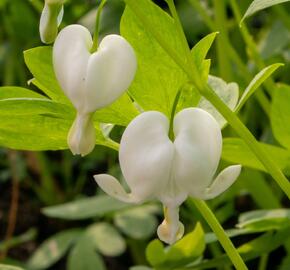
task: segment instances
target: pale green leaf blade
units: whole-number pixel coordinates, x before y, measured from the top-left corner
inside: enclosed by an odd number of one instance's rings
[[[264,167],[261,163],[251,151],[244,141],[238,138],[225,138],[223,141],[222,159],[231,163],[236,164],[240,164],[243,166],[267,172]],[[262,143],[259,143],[262,148],[266,151],[268,155],[272,157],[277,166],[287,174],[289,173],[290,155],[289,151],[280,147]]]
[[[134,266],[129,268],[129,270],[153,270],[153,269],[146,266],[143,266],[139,265],[141,266],[137,265],[139,266]]]
[[[289,107],[290,101],[290,86],[288,85],[280,85],[275,91],[274,93],[272,105],[271,118],[271,124],[274,136],[278,141],[279,143],[288,149],[290,149],[290,105]]]
[[[48,46],[43,47],[38,47],[25,51],[24,54],[25,63],[34,77],[40,84],[44,86],[42,89],[47,96],[56,101],[63,103],[69,103],[68,99],[64,94],[60,87],[55,75],[53,68],[52,61],[52,47]]]
[[[69,220],[79,220],[97,217],[101,217],[107,214],[123,209],[128,208],[130,205],[121,202],[108,196],[104,195],[100,195],[98,196],[81,199],[60,205],[53,206],[47,207],[42,209],[42,213],[49,217],[64,219]]]
[[[166,259],[166,254],[164,250],[164,246],[162,242],[160,240],[156,239],[149,243],[146,249],[146,257],[149,263],[153,266],[161,265]]]
[[[235,83],[227,83],[220,78],[213,76],[209,76],[208,79],[208,83],[215,92],[231,110],[234,110],[238,101],[239,93],[239,89],[237,84]],[[220,126],[221,127],[223,127],[226,123],[227,122],[224,118],[215,108],[208,100],[202,97],[198,105],[198,107],[199,107],[205,110],[211,114],[216,119]]]
[[[20,87],[14,86],[2,86],[4,87],[0,87],[0,100],[4,99],[13,98],[46,98],[46,97],[40,94],[28,89]]]
[[[123,15],[121,23],[121,33],[130,43],[133,47],[137,56],[138,64],[138,70],[134,81],[129,90],[131,95],[144,110],[157,110],[162,112],[169,117],[171,112],[172,107],[177,91],[182,87],[186,80],[186,76],[176,63],[171,59],[151,34],[145,30],[139,18],[127,7]],[[145,0],[139,0],[138,7],[146,11],[148,18],[162,36],[169,46],[174,47],[176,51],[181,52],[183,51],[181,42],[180,42],[173,19],[164,11],[151,1]]]
[[[244,92],[235,110],[235,111],[239,111],[245,103],[254,93],[260,86],[263,82],[267,80],[278,68],[284,65],[285,64],[279,63],[275,63],[277,64],[273,64],[265,68],[256,75],[250,83]]]
[[[105,256],[118,256],[122,254],[126,249],[126,243],[124,239],[114,227],[108,223],[103,222],[101,223],[97,223],[90,226],[88,228],[86,231],[86,234],[90,240],[94,245],[99,252]]]
[[[288,0],[254,0],[248,8],[243,17],[241,22],[246,18],[261,10],[265,9],[274,5],[275,5],[283,3],[290,1]]]
[[[51,266],[56,262],[63,256],[64,256],[68,249],[79,236],[81,231],[77,229],[73,229],[71,230],[63,231],[51,237],[41,244],[29,260],[27,265],[29,269],[45,269]]]
[[[101,257],[95,250],[94,244],[93,243],[90,238],[86,235],[83,236],[79,238],[79,239],[69,254],[68,258],[67,267],[68,270],[105,270],[106,268],[102,258]]]
[[[25,269],[21,268],[13,266],[0,264],[0,270],[23,270]]]

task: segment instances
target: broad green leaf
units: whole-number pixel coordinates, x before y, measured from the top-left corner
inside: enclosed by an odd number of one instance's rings
[[[272,105],[271,116],[271,123],[273,131],[274,136],[278,141],[281,145],[289,149],[290,149],[290,108],[289,103],[290,105],[290,86],[286,85],[280,85],[275,91],[274,93]]]
[[[280,67],[284,65],[285,64],[279,63],[275,63],[277,64],[273,64],[265,68],[256,75],[250,83],[244,92],[239,102],[237,107],[236,107],[235,111],[239,111],[241,108],[254,92],[258,89],[261,84],[271,76],[273,72],[274,72]]]
[[[63,231],[51,237],[41,244],[29,260],[27,265],[29,269],[37,270],[38,269],[45,269],[51,266],[61,258],[62,258],[69,248],[73,243],[80,235],[81,231],[77,229],[73,229],[71,230]]]
[[[243,166],[267,172],[267,171],[261,163],[252,152],[246,144],[245,142],[238,138],[225,138],[223,141],[222,159],[234,164],[240,164]],[[289,172],[290,156],[290,152],[280,147],[262,143],[259,143],[260,145],[267,153],[281,170],[283,170],[287,175]]]
[[[105,256],[118,256],[122,254],[126,249],[126,243],[124,239],[114,227],[108,223],[102,222],[104,223],[97,223],[90,226],[86,231],[86,235],[98,250],[99,252]]]
[[[196,259],[202,255],[205,249],[205,236],[202,227],[199,222],[193,231],[184,236],[181,240],[170,246],[166,253],[166,259],[163,264],[168,264],[171,266],[179,266],[184,265],[190,262],[194,262]]]
[[[209,76],[208,79],[208,83],[215,92],[231,110],[234,110],[237,104],[239,96],[239,89],[237,84],[235,83],[230,83],[228,84],[220,78],[213,76]],[[223,117],[215,108],[209,101],[202,97],[198,105],[201,108],[213,115],[220,125],[222,128],[226,123],[226,121]]]
[[[272,6],[275,5],[282,3],[288,2],[290,0],[254,0],[249,7],[243,17],[242,21],[246,18],[250,16],[259,11]]]
[[[146,266],[132,266],[134,267],[130,267],[129,270],[153,270],[153,269]]]
[[[101,217],[107,214],[129,207],[130,205],[123,203],[108,196],[104,195],[98,195],[100,196],[90,197],[86,198],[67,203],[60,205],[48,207],[42,209],[43,214],[49,217],[58,218],[69,220],[78,220],[99,217]]]
[[[164,250],[164,246],[162,242],[160,240],[156,239],[149,243],[146,249],[146,257],[148,261],[152,266],[161,265],[166,259],[166,255]]]
[[[130,43],[133,47],[137,56],[138,64],[138,70],[134,81],[129,90],[131,95],[144,110],[157,110],[162,112],[170,118],[171,110],[177,92],[183,85],[186,81],[186,75],[168,55],[150,33],[145,30],[139,18],[133,13],[131,9],[127,6],[121,20],[121,33]],[[156,26],[156,30],[160,33],[168,45],[174,47],[178,52],[182,52],[183,48],[178,36],[178,34],[173,19],[164,11],[151,1],[147,0],[138,0],[138,7],[146,12],[148,19]]]
[[[106,268],[104,263],[101,257],[95,250],[94,244],[88,236],[85,235],[79,238],[79,239],[73,248],[70,252],[68,257],[67,268],[69,270],[105,270]]]
[[[23,269],[18,267],[7,265],[0,264],[0,270],[25,270]]]
[[[248,212],[242,213],[239,217],[239,222],[236,226],[240,228],[255,229],[264,228],[268,226],[272,229],[278,229],[284,226],[289,226],[290,216],[290,210],[288,209],[275,209],[271,210],[256,210]]]
[[[52,47],[48,46],[43,47],[38,47],[31,49],[24,52],[24,59],[27,66],[34,77],[43,87],[42,89],[47,96],[54,100],[65,104],[69,102],[67,98],[64,94],[59,85],[55,76],[52,64]]]
[[[27,65],[34,77],[32,83],[38,87],[53,100],[72,106],[70,102],[61,89],[57,80],[54,73],[52,61],[52,47],[47,46],[45,47],[40,47],[34,48],[24,52],[25,60]],[[138,115],[138,111],[134,106],[131,100],[127,94],[124,95],[116,101],[111,105],[107,107],[96,112],[94,118],[99,122],[116,124],[126,126],[132,119]]]
[[[151,236],[156,232],[157,224],[157,218],[147,211],[146,210],[146,206],[140,206],[142,207],[137,207],[133,209],[125,210],[116,214],[114,217],[114,221],[117,227],[123,232],[130,237],[137,239],[145,239]]]
[[[74,113],[71,107],[63,104],[52,101],[48,99],[30,98],[10,98],[6,99],[0,100],[0,116],[7,116],[11,115],[15,116],[20,115],[18,116],[39,115],[45,115],[58,118],[67,119],[73,121]],[[29,119],[26,120],[29,121]]]
[[[3,86],[5,87],[0,87],[0,100],[4,99],[13,98],[46,98],[46,97],[42,95],[28,89],[20,87],[12,86]]]

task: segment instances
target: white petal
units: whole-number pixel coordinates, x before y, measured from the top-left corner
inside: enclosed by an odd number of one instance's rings
[[[216,178],[212,184],[206,191],[203,198],[200,199],[211,199],[219,195],[229,188],[236,180],[240,174],[241,170],[241,165],[232,165],[223,170]]]
[[[53,63],[56,76],[63,90],[75,107],[80,113],[89,113],[85,109],[85,84],[87,67],[90,56],[90,49],[92,45],[92,40],[90,32],[84,27],[80,25],[70,25],[62,30],[59,34],[55,42],[53,49]]]
[[[176,185],[196,197],[203,193],[210,183],[219,163],[222,146],[222,139],[220,127],[216,120],[208,113],[202,109],[194,108],[190,108],[182,111],[177,114],[174,120],[174,131],[176,138],[174,143],[176,151],[174,161],[175,166],[174,169]]]
[[[135,54],[133,49],[129,43],[122,37],[118,35],[108,35],[101,42],[97,52],[90,57],[88,64],[86,86],[86,106],[90,112],[100,108],[110,104],[120,97],[128,88],[134,78],[137,66]]]
[[[134,194],[143,200],[151,197],[155,197],[166,189],[171,176],[171,170],[174,152],[174,148],[173,144],[168,137],[169,122],[164,114],[154,111],[150,111],[141,114],[134,119],[127,127],[122,137],[120,145],[119,158],[121,168],[124,176],[133,194]]]
[[[94,149],[96,142],[96,132],[94,127],[93,116],[94,115],[90,114],[82,115],[78,114],[68,134],[68,140],[67,138],[68,145],[70,149],[74,155],[79,154],[83,156],[84,156],[90,153]]]
[[[57,35],[58,31],[58,27],[62,19],[63,15],[63,6],[60,4],[56,3],[53,5],[51,5],[47,3],[45,3],[41,16],[40,21],[39,27],[40,37],[42,42],[48,44],[53,43]]]
[[[101,189],[109,195],[121,201],[126,202],[130,202],[137,203],[141,201],[138,198],[131,194],[126,193],[126,192],[117,179],[110,175],[104,174],[99,174],[101,175],[96,175],[94,176],[95,180]]]
[[[169,208],[171,207],[165,207],[164,210],[165,219],[164,220],[159,226],[157,230],[157,233],[160,240],[166,243],[171,245],[177,241],[183,236],[184,232],[184,228],[183,224],[179,221],[179,208],[177,207]]]

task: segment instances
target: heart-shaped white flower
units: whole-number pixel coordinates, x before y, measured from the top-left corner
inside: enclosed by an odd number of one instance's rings
[[[48,44],[53,43],[56,37],[58,32],[58,28],[62,20],[64,12],[63,5],[65,1],[66,0],[45,0],[45,4],[41,15],[39,27],[40,37],[42,42]]]
[[[183,236],[183,226],[179,221],[179,207],[189,195],[199,199],[211,199],[223,192],[233,183],[240,174],[241,166],[237,165],[230,166],[222,171],[213,181],[220,159],[222,147],[222,137],[219,125],[215,119],[207,112],[198,108],[188,108],[180,112],[175,116],[173,125],[175,138],[173,142],[168,138],[169,122],[165,115],[156,111],[145,112],[135,118],[127,127],[121,139],[119,155],[120,166],[125,179],[132,192],[128,194],[114,177],[106,174],[96,175],[95,179],[100,187],[111,196],[126,202],[140,203],[150,199],[159,199],[165,207],[165,219],[158,229],[158,237],[165,242],[171,244]]]
[[[70,131],[68,138],[68,144],[73,153],[85,155],[93,150],[95,143],[95,133],[92,116],[95,111],[111,104],[123,94],[129,87],[135,75],[137,63],[134,51],[130,44],[122,37],[118,35],[107,35],[101,42],[97,51],[98,52],[90,53],[93,43],[90,32],[84,27],[80,25],[70,25],[62,30],[59,34],[55,42],[53,49],[53,63],[56,76],[64,92],[70,100],[77,111],[78,115]]]

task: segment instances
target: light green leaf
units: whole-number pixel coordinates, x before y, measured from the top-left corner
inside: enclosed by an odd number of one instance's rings
[[[47,96],[54,100],[65,104],[69,103],[68,99],[64,94],[60,87],[55,75],[52,64],[52,47],[48,46],[43,47],[38,47],[28,50],[24,52],[24,59],[27,66],[34,77],[39,83],[38,86],[40,85],[44,86],[41,88]]]
[[[239,89],[237,84],[235,83],[230,83],[228,84],[220,78],[213,76],[209,76],[208,79],[208,83],[215,92],[231,110],[234,110],[238,101],[239,93]],[[198,106],[213,115],[220,125],[222,128],[226,123],[226,121],[223,117],[215,108],[209,101],[202,97],[198,105]]]
[[[153,269],[146,266],[132,266],[134,267],[130,267],[129,270],[153,270]]]
[[[257,231],[257,229],[261,229],[265,230],[265,228],[274,230],[275,229],[281,229],[281,227],[289,226],[290,216],[290,210],[288,209],[275,209],[271,210],[256,210],[248,212],[242,213],[239,217],[239,222],[236,226],[239,228],[254,229]]]
[[[81,231],[77,229],[63,231],[51,237],[44,242],[40,246],[34,253],[28,262],[28,268],[34,270],[41,269],[45,269],[51,266],[61,258],[66,253],[69,248],[77,238],[80,235]]]
[[[69,254],[68,258],[67,267],[68,270],[105,270],[106,268],[104,263],[101,257],[95,250],[94,244],[88,236],[84,235],[84,236],[80,237],[76,244],[73,248]]]
[[[42,95],[28,89],[20,87],[12,86],[3,86],[5,87],[0,87],[0,100],[4,99],[13,98],[46,98],[46,97]]]
[[[97,223],[90,226],[86,231],[86,235],[98,250],[99,252],[105,256],[118,256],[122,254],[126,249],[126,243],[124,239],[114,227],[108,223],[102,222],[104,223]]]
[[[0,270],[25,270],[23,269],[18,267],[7,265],[0,264]]]
[[[289,103],[290,105],[290,86],[286,85],[279,85],[279,86],[274,92],[271,115],[271,123],[274,136],[278,141],[279,143],[288,149],[290,149],[290,108]]]
[[[136,207],[136,208],[123,211],[116,214],[114,218],[114,222],[119,229],[130,237],[137,239],[144,239],[149,237],[156,232],[157,225],[157,221],[156,217],[149,213],[146,209],[147,206]]]
[[[244,15],[242,20],[241,22],[246,18],[250,16],[259,11],[272,6],[275,5],[282,3],[288,2],[290,0],[254,0],[249,7]]]
[[[245,103],[255,91],[256,90],[258,89],[261,84],[271,76],[273,72],[274,72],[280,67],[284,65],[285,64],[279,63],[275,63],[277,64],[273,64],[265,68],[256,75],[250,83],[244,92],[239,102],[237,107],[236,107],[235,111],[239,111]]]
[[[157,110],[162,112],[170,118],[171,110],[177,92],[183,85],[186,81],[186,75],[159,45],[152,35],[145,30],[139,18],[127,7],[123,15],[121,22],[121,33],[130,43],[133,47],[137,56],[138,64],[138,70],[134,81],[129,90],[131,95],[144,110]],[[178,35],[173,19],[164,11],[151,1],[145,0],[139,0],[138,3],[139,8],[145,11],[149,20],[155,25],[157,30],[162,36],[168,45],[174,47],[177,52],[182,52],[183,48]]]
[[[129,207],[130,205],[123,203],[108,196],[104,195],[98,195],[100,196],[91,197],[78,200],[60,205],[47,207],[42,209],[43,214],[49,217],[58,218],[69,220],[78,220],[104,216],[105,215]]]
[[[166,259],[166,255],[164,250],[164,246],[162,242],[160,240],[156,239],[149,243],[146,249],[146,257],[149,263],[153,266],[161,265]]]
[[[223,146],[222,159],[231,163],[236,164],[240,164],[247,167],[260,170],[266,172],[268,171],[264,167],[261,163],[252,152],[246,144],[241,139],[237,138],[225,138],[223,141]],[[269,156],[271,156],[276,165],[287,174],[289,173],[290,156],[290,152],[280,147],[262,143],[259,143],[262,148],[266,151]]]
[[[194,262],[196,259],[202,255],[205,249],[205,237],[204,232],[200,223],[197,223],[194,230],[186,235],[180,240],[171,246],[169,248],[166,252],[166,259],[163,263],[168,264],[171,266],[179,266],[187,264],[190,262]]]

